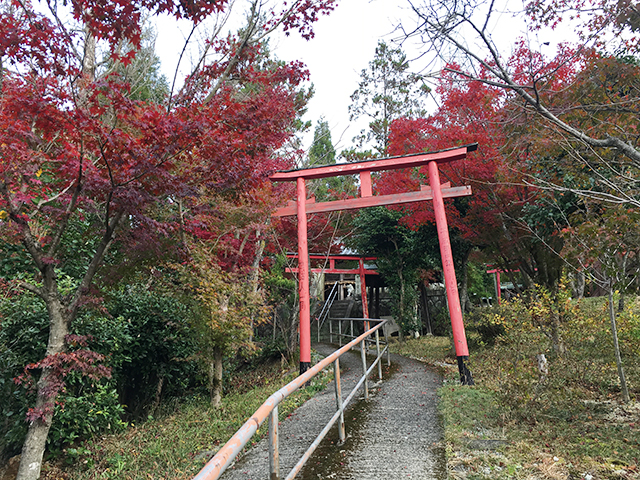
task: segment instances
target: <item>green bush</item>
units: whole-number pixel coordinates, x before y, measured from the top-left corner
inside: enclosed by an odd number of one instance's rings
[[[88,385],[85,379],[75,376],[67,379],[67,387],[69,391],[74,391],[73,395],[66,394],[56,405],[54,419],[48,439],[50,449],[57,450],[80,439],[91,439],[95,434],[116,433],[124,430],[128,424],[122,420],[124,416],[124,408],[119,402],[117,392],[112,382],[99,382]]]
[[[122,319],[122,329],[127,333],[128,339],[121,352],[121,365],[114,370],[121,402],[126,405],[128,414],[133,418],[144,417],[157,397],[160,385],[160,394],[163,398],[183,395],[187,391],[200,385],[201,375],[196,361],[197,353],[197,345],[190,324],[190,311],[187,305],[167,296],[151,292],[141,287],[128,287],[113,294],[107,305],[109,311],[114,317]]]
[[[475,357],[475,362],[483,362],[483,374],[495,387],[503,404],[509,407],[509,412],[518,420],[534,421],[537,414],[565,420],[576,417],[585,408],[584,399],[617,397],[620,391],[607,304],[605,299],[584,301],[566,299],[561,291],[557,300],[551,302],[548,293],[541,290],[526,297],[517,298],[500,306],[481,310],[471,323],[487,346],[495,344],[494,348],[483,350],[481,358]],[[628,383],[632,395],[639,389],[635,380],[639,371],[637,359],[640,347],[636,336],[640,323],[640,304],[635,303],[617,317],[620,345]],[[540,320],[557,315],[557,340],[552,337],[550,327]],[[544,375],[539,371],[536,356],[544,353],[548,362],[548,374]],[[563,345],[562,351],[554,348],[559,342]]]
[[[0,457],[9,457],[19,453],[27,431],[26,415],[28,408],[35,403],[35,394],[25,387],[15,383],[14,379],[23,373],[26,365],[40,360],[45,356],[48,333],[48,315],[43,303],[30,293],[22,293],[0,302],[0,414],[2,419],[0,426],[1,449]],[[78,438],[87,438],[93,434],[118,430],[122,425],[123,408],[119,405],[115,381],[105,379],[98,383],[73,372],[66,379],[66,388],[57,400],[49,441],[50,447],[57,448]],[[120,320],[83,312],[73,327],[72,333],[91,336],[89,348],[107,356],[107,366],[113,367],[124,360],[122,346],[127,343],[128,338]],[[99,418],[88,413],[91,409],[102,414]]]
[[[473,310],[465,316],[465,323],[467,328],[471,331],[476,331],[483,345],[493,346],[500,335],[501,336],[506,333],[505,324],[511,316],[509,308],[496,306],[489,308],[477,308]]]
[[[23,373],[24,366],[44,358],[46,349],[47,333],[46,328],[48,323],[46,310],[43,303],[38,301],[30,294],[11,296],[0,301],[0,461],[4,458],[8,458],[19,453],[27,431],[26,415],[29,406],[35,404],[35,395],[15,383],[13,379]]]
[[[72,373],[67,378],[66,389],[58,398],[49,440],[51,449],[59,449],[71,442],[97,434],[117,431],[124,426],[123,417],[126,408],[130,416],[143,416],[157,395],[159,378],[163,378],[161,396],[179,396],[198,385],[199,372],[195,361],[190,360],[196,352],[188,321],[189,312],[187,307],[173,299],[141,289],[130,288],[115,294],[107,304],[108,312],[82,311],[72,326],[72,333],[89,337],[89,349],[106,356],[105,364],[112,369],[112,378],[98,382]],[[22,386],[16,384],[13,379],[22,374],[26,365],[41,360],[45,354],[48,335],[48,316],[44,304],[32,294],[22,293],[0,301],[0,458],[19,454],[27,429],[26,412],[35,402],[34,394]]]
[[[438,309],[435,309],[435,312],[432,312],[431,321],[432,333],[436,336],[450,336],[452,332],[451,325],[451,321],[448,310],[446,307]]]

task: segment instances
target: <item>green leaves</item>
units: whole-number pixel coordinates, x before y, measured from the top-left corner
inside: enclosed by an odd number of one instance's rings
[[[352,103],[349,107],[350,116],[351,120],[367,116],[370,120],[368,132],[362,132],[356,139],[360,147],[366,142],[372,142],[379,155],[387,157],[389,145],[389,129],[392,121],[402,117],[413,118],[427,115],[424,106],[424,99],[429,91],[422,76],[409,72],[409,63],[405,55],[400,48],[391,48],[384,41],[380,40],[376,48],[374,59],[369,64],[368,69],[362,70],[360,83],[358,88],[351,96]]]
[[[362,255],[372,255],[377,257],[376,263],[377,269],[389,285],[394,299],[393,307],[395,319],[406,331],[419,329],[419,321],[416,315],[417,289],[416,291],[418,269],[427,267],[428,253],[419,247],[421,239],[420,232],[412,230],[401,223],[402,212],[384,207],[375,207],[360,210],[353,223],[354,232],[346,241],[347,246],[354,249]]]

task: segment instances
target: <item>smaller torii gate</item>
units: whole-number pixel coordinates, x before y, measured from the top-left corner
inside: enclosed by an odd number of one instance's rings
[[[486,271],[486,273],[494,275],[494,287],[496,292],[496,296],[498,305],[502,304],[501,303],[501,273],[520,273],[520,269],[508,270],[503,270],[498,268],[494,268]]]
[[[309,271],[313,273],[330,274],[351,274],[358,275],[360,279],[363,314],[363,318],[369,318],[369,310],[367,301],[367,290],[366,275],[378,275],[377,270],[367,269],[364,262],[377,260],[377,257],[364,257],[355,255],[343,254],[331,254],[327,255],[319,254],[308,254],[309,260],[314,260],[329,261],[329,267],[317,268],[310,268]],[[336,261],[358,261],[358,269],[336,268]],[[292,268],[287,267],[285,271],[289,273],[295,273],[299,274],[299,268],[294,267]],[[298,259],[298,254],[287,254],[287,258],[293,258]]]
[[[309,286],[309,266],[307,232],[307,214],[361,208],[373,206],[394,205],[429,200],[433,202],[454,341],[461,381],[462,384],[473,384],[472,376],[465,363],[469,356],[459,297],[444,205],[444,198],[472,195],[470,186],[455,187],[440,183],[438,164],[464,159],[468,152],[477,150],[477,143],[460,147],[435,152],[341,164],[330,165],[277,172],[269,177],[273,181],[295,181],[297,189],[296,201],[290,201],[288,205],[276,211],[273,216],[280,217],[297,215],[298,221],[299,294],[300,316],[300,373],[304,373],[310,366],[310,309]],[[385,195],[373,195],[372,189],[371,172],[419,167],[428,166],[429,186],[421,186],[420,191]],[[315,198],[307,199],[305,180],[359,174],[360,178],[360,197],[350,199],[316,203]]]

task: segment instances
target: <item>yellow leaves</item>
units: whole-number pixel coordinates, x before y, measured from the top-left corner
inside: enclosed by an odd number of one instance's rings
[[[7,219],[9,215],[8,214],[5,210],[0,210],[0,220],[5,220]]]
[[[36,173],[36,177],[38,177],[38,178],[42,175],[43,171],[41,167]]]

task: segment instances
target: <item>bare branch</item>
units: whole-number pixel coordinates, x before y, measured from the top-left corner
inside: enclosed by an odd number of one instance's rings
[[[124,211],[118,211],[108,222],[100,242],[97,246],[94,254],[81,281],[74,294],[70,302],[68,307],[70,314],[70,318],[74,318],[75,312],[79,306],[79,302],[84,294],[88,293],[89,288],[98,268],[102,262],[106,253],[113,242],[115,238],[115,233],[124,215]]]
[[[71,213],[75,210],[80,193],[82,189],[83,181],[84,164],[83,159],[83,153],[81,150],[80,154],[80,158],[76,180],[74,182],[76,186],[70,202],[69,203],[62,217],[62,220],[58,223],[56,234],[54,235],[48,250],[48,256],[53,257],[57,251],[62,239],[63,234],[67,227]],[[57,197],[65,193],[73,184],[66,188],[55,197]],[[40,209],[40,203],[37,208]]]
[[[260,11],[259,6],[260,0],[254,0],[251,5],[250,14],[247,21],[246,29],[243,36],[228,62],[227,66],[224,71],[203,101],[204,104],[209,103],[215,96],[222,86],[228,79],[231,73],[237,65],[245,48],[252,44],[252,38],[258,26]]]
[[[37,287],[34,285],[27,282],[21,281],[19,281],[18,284],[19,287],[31,292],[38,296],[38,297],[43,298],[44,296],[44,292],[41,288]]]
[[[596,138],[564,121],[545,106],[537,95],[536,84],[524,85],[516,82],[505,65],[497,48],[486,33],[487,23],[493,8],[493,0],[483,26],[479,28],[464,8],[466,3],[454,3],[454,7],[462,5],[462,11],[450,10],[448,1],[435,4],[445,10],[440,17],[435,7],[424,6],[422,9],[411,4],[413,9],[419,16],[421,23],[417,30],[427,35],[434,46],[448,44],[459,54],[469,60],[471,65],[478,65],[487,71],[494,79],[488,78],[465,72],[461,69],[449,68],[445,70],[468,79],[514,92],[542,117],[561,130],[587,145],[598,148],[615,148],[633,162],[640,163],[640,152],[631,144],[616,136],[608,136],[604,138]],[[476,52],[457,38],[458,32],[464,24],[473,30],[488,54],[489,62],[481,52]],[[593,32],[588,40],[596,38],[600,32]],[[442,50],[437,50],[445,62],[451,60],[442,56]],[[581,48],[586,48],[587,42]]]

